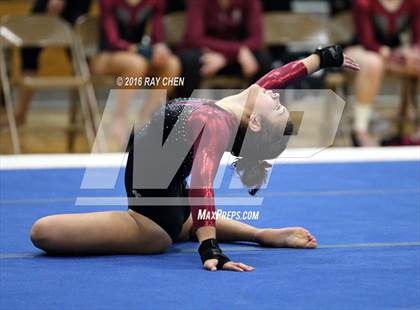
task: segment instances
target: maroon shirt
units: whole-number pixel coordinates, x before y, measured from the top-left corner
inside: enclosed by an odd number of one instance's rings
[[[99,0],[102,24],[102,31],[105,41],[105,49],[116,50],[127,50],[131,44],[136,44],[140,43],[144,33],[147,22],[150,18],[152,22],[152,43],[158,43],[163,41],[164,37],[163,24],[162,20],[164,11],[165,0],[143,0],[138,4],[134,6],[128,5],[125,0]]]
[[[378,52],[381,46],[385,45],[391,47],[396,47],[400,45],[399,35],[407,29],[411,29],[412,41],[413,44],[420,45],[420,0],[405,0],[395,12],[388,12],[378,0],[355,0],[353,9],[353,13],[359,42],[367,49]]]
[[[187,29],[184,41],[184,47],[193,48],[207,48],[221,53],[230,61],[236,60],[240,48],[244,46],[253,50],[261,48],[262,44],[262,20],[261,5],[259,0],[232,0],[230,5],[225,11],[221,8],[217,0],[188,0],[187,5]]]

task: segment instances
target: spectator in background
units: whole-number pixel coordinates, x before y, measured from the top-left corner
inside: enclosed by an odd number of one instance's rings
[[[142,77],[148,75],[172,77],[178,76],[180,72],[180,64],[178,59],[164,43],[163,17],[165,6],[165,0],[99,0],[102,24],[101,25],[101,48],[102,52],[91,60],[92,72],[100,74],[137,77]],[[127,137],[126,128],[127,106],[132,96],[132,92],[126,90],[119,92],[114,125],[114,134],[119,143],[124,143]],[[156,109],[162,98],[151,97],[141,112],[141,122],[144,123]],[[145,32],[148,21],[151,21],[152,31],[150,44],[149,39]],[[157,87],[162,88],[162,84]]]
[[[283,1],[275,0],[262,0],[263,10],[266,11],[290,11],[291,9],[292,0],[281,0]]]
[[[67,21],[72,24],[76,21],[78,17],[87,13],[90,10],[91,0],[38,0],[34,2],[31,12],[37,14],[43,13],[60,16]],[[36,74],[38,69],[38,61],[41,49],[37,48],[24,48],[22,51],[22,74],[27,76]],[[19,126],[24,123],[27,111],[28,110],[32,100],[34,92],[26,89],[20,91],[17,97],[15,112],[16,122]]]
[[[355,0],[353,11],[359,46],[346,48],[346,53],[360,64],[361,69],[357,75],[355,83],[356,104],[354,112],[353,141],[356,146],[373,146],[377,144],[368,133],[368,127],[373,103],[380,89],[385,63],[395,61],[420,69],[420,0]],[[400,34],[407,30],[411,30],[412,46],[408,48],[401,48]]]
[[[180,55],[185,83],[180,95],[186,97],[190,96],[193,90],[198,88],[202,77],[209,77],[219,74],[241,75],[254,81],[270,69],[271,59],[269,55],[262,50],[262,20],[261,5],[259,0],[187,0],[187,24],[185,36]]]
[[[351,0],[327,0],[328,4],[329,2],[330,11],[330,15],[334,16],[335,15],[344,11],[349,11],[347,10],[351,9]]]
[[[166,9],[165,11],[168,15],[168,13],[184,11],[185,9],[185,1],[183,0],[171,0],[166,2]]]

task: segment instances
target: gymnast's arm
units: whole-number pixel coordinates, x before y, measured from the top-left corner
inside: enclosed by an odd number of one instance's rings
[[[213,215],[215,211],[214,203],[213,180],[217,172],[220,160],[227,146],[225,141],[221,139],[223,130],[224,122],[216,119],[208,119],[204,116],[199,114],[192,114],[189,120],[188,125],[192,138],[198,137],[197,141],[194,145],[194,161],[191,176],[192,176],[189,194],[193,223],[193,225],[197,230],[197,237],[200,242],[209,238],[215,238],[215,219],[211,218],[207,219],[200,219],[199,215],[208,214]],[[320,57],[314,54],[302,60],[292,62],[286,65],[273,70],[259,80],[256,84],[265,88],[282,88],[292,83],[303,79],[309,74],[316,71],[320,68]],[[220,133],[216,136],[214,132]],[[200,200],[198,204],[196,200]]]
[[[191,175],[191,182],[189,190],[189,196],[193,223],[193,227],[196,228],[196,235],[200,243],[198,251],[205,269],[213,271],[220,269],[236,271],[252,271],[253,268],[242,263],[232,262],[222,251],[218,245],[216,238],[216,223],[214,202],[213,181],[217,172],[221,158],[229,143],[224,137],[228,136],[226,133],[230,130],[222,117],[206,114],[193,113],[188,120],[188,125],[189,131],[192,137],[198,137],[194,146],[194,160]],[[200,214],[205,214],[204,218],[199,218]]]
[[[196,234],[200,243],[204,240],[211,238],[216,238],[216,232],[215,227],[216,221],[213,216],[215,211],[214,202],[213,181],[223,154],[227,147],[226,143],[218,133],[216,136],[215,132],[222,132],[224,124],[217,119],[208,119],[205,114],[193,113],[188,120],[188,126],[191,137],[199,137],[195,140],[194,147],[194,159],[191,174],[191,182],[189,190],[189,197],[193,222],[193,226],[197,229]],[[207,216],[204,218],[200,218],[203,214]]]
[[[330,67],[342,67],[358,71],[360,66],[349,57],[343,54],[341,47],[337,46],[333,46],[317,50],[315,53],[301,60],[294,61],[272,70],[256,82],[257,85],[266,89],[279,89],[284,88],[289,85],[300,81],[304,79],[309,75],[323,68]]]

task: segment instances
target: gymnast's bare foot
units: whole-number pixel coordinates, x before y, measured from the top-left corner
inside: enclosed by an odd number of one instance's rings
[[[301,227],[289,227],[291,228],[271,229],[261,229],[257,234],[256,238],[258,243],[262,245],[271,247],[290,248],[316,248],[317,244],[316,238],[311,235],[309,231]]]

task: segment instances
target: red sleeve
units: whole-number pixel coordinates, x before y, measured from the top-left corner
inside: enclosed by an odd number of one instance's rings
[[[164,0],[157,0],[155,5],[152,24],[152,42],[153,44],[160,43],[164,41],[164,34],[163,17],[165,8],[165,4]]]
[[[272,70],[257,81],[256,84],[266,89],[279,89],[284,88],[289,85],[295,83],[304,79],[308,74],[306,66],[300,61],[294,61],[281,67]]]
[[[189,197],[193,223],[193,227],[198,228],[204,226],[215,226],[215,219],[210,216],[215,213],[214,200],[213,181],[218,169],[220,161],[227,146],[227,141],[221,137],[226,136],[227,125],[225,121],[216,115],[212,115],[203,113],[193,113],[188,121],[188,125],[192,137],[200,136],[194,145],[194,160],[191,175],[191,182],[189,190]],[[200,214],[210,215],[209,218],[199,219]]]
[[[262,16],[260,3],[256,0],[250,0],[246,14],[246,25],[249,35],[247,39],[243,41],[230,41],[206,36],[204,21],[205,19],[205,10],[206,8],[204,0],[188,0],[187,18],[188,40],[199,47],[206,47],[221,53],[230,61],[236,60],[239,50],[242,46],[246,46],[252,49],[260,48],[262,43]]]
[[[117,26],[113,15],[114,9],[114,0],[100,0],[100,8],[102,24],[104,34],[106,39],[109,46],[112,50],[126,50],[130,47],[130,43],[120,38]]]
[[[376,40],[374,36],[371,19],[370,10],[369,0],[355,0],[353,8],[353,16],[356,29],[360,42],[366,49],[378,52],[381,46]]]
[[[412,41],[413,45],[420,47],[420,0],[414,0],[414,7],[412,12],[415,12],[412,14],[414,14],[412,22]]]

